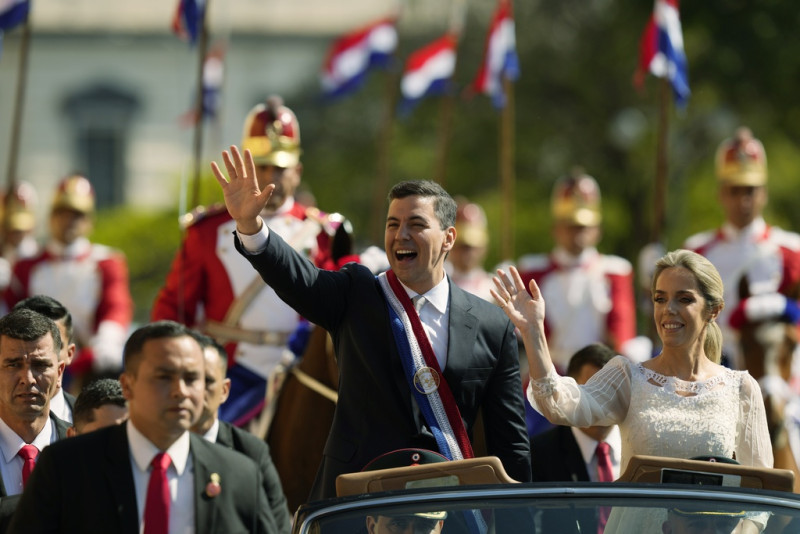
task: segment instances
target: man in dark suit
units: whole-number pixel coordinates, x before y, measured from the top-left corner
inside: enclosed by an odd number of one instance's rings
[[[608,442],[613,479],[618,478],[621,449],[621,439],[618,427],[616,425],[607,427],[598,426],[585,428],[577,428],[566,426],[559,426],[535,436],[531,440],[532,468],[532,480],[538,482],[556,482],[599,481],[598,461],[595,452],[600,442]],[[568,362],[567,375],[575,379],[578,384],[584,384],[609,361],[615,356],[615,352],[605,344],[593,343],[577,351]],[[578,510],[577,514],[569,517],[569,525],[564,524],[565,514],[561,511],[549,514],[545,511],[542,518],[543,530],[550,532],[575,532],[575,520],[581,525],[580,532],[597,532],[597,521],[595,510],[590,510]]]
[[[334,418],[311,498],[316,499],[334,496],[337,475],[358,471],[372,459],[391,450],[406,448],[442,449],[430,428],[438,424],[449,437],[456,436],[459,444],[448,451],[454,458],[471,454],[472,426],[482,409],[488,453],[499,457],[510,476],[521,481],[530,480],[530,453],[524,418],[516,339],[511,323],[497,307],[458,288],[445,275],[444,260],[456,240],[454,199],[434,182],[404,182],[391,189],[384,243],[392,270],[376,278],[366,267],[350,263],[337,272],[316,269],[263,224],[258,214],[275,186],[258,187],[252,156],[246,150],[244,158],[234,146],[231,153],[222,153],[230,181],[214,162],[211,166],[224,192],[227,207],[237,226],[236,245],[278,295],[301,315],[332,333],[340,375],[339,396]],[[426,409],[427,398],[438,398],[456,414],[445,423],[431,422]],[[425,356],[424,367],[408,347],[418,344]],[[398,314],[412,326],[401,331],[392,329],[398,326]],[[410,304],[418,295],[425,299],[414,305]]]
[[[291,530],[291,517],[278,473],[273,463],[267,443],[252,434],[219,419],[218,414],[219,408],[227,399],[230,392],[231,382],[226,376],[227,366],[227,354],[224,347],[210,337],[197,333],[196,337],[203,350],[205,362],[205,392],[203,409],[200,417],[192,427],[192,431],[204,437],[210,442],[219,444],[243,454],[253,460],[259,468],[272,515],[279,533],[288,534]]]
[[[62,375],[65,364],[59,361],[61,339],[58,328],[53,321],[31,310],[14,310],[0,319],[0,448],[5,459],[0,465],[0,531],[4,531],[15,509],[30,471],[23,456],[26,449],[33,451],[32,461],[37,462],[38,452],[56,441],[66,438],[67,424],[53,415],[50,410],[50,400]]]
[[[76,351],[72,318],[70,311],[54,298],[44,295],[35,295],[19,301],[13,309],[25,308],[41,314],[55,322],[60,333],[61,347],[59,354],[59,361],[64,362],[65,366],[70,366]],[[73,411],[76,398],[62,387],[62,377],[58,382],[56,390],[50,401],[50,410],[60,419],[68,423],[73,423]]]
[[[124,348],[125,371],[120,379],[129,407],[128,423],[108,427],[59,442],[47,448],[40,456],[38,464],[26,487],[9,529],[10,533],[45,532],[83,532],[149,533],[156,524],[165,532],[229,533],[234,532],[272,532],[274,528],[265,510],[267,506],[259,475],[252,461],[239,454],[211,443],[187,431],[203,407],[204,365],[201,348],[186,327],[168,320],[143,326],[131,335]],[[160,468],[150,467],[160,462]]]

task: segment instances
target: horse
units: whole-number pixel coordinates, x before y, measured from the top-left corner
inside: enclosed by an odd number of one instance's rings
[[[266,439],[271,451],[271,456],[280,478],[289,508],[292,513],[302,504],[307,502],[319,466],[322,460],[324,448],[333,419],[336,393],[338,386],[338,371],[331,339],[327,331],[316,325],[312,331],[302,358],[295,366],[287,371],[286,377],[275,400],[275,410]]]

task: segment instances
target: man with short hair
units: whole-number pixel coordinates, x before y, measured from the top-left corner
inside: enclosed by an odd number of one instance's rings
[[[16,507],[18,499],[42,450],[56,441],[67,437],[67,424],[53,415],[50,409],[50,400],[63,373],[65,364],[59,361],[58,354],[61,347],[59,330],[53,321],[31,310],[14,310],[0,319],[0,461],[0,531],[3,531]]]
[[[59,361],[65,363],[65,369],[72,362],[76,349],[72,317],[69,311],[58,300],[46,295],[35,295],[24,299],[15,304],[14,309],[24,308],[32,310],[49,318],[55,322],[60,332],[61,346],[59,353]],[[68,423],[73,423],[73,409],[76,398],[71,394],[65,391],[62,384],[63,380],[59,380],[56,391],[50,402],[50,409],[56,416]]]
[[[185,326],[169,321],[162,321],[143,326],[133,333],[125,344],[124,355],[125,371],[119,378],[130,409],[127,424],[107,427],[60,442],[43,453],[22,497],[9,529],[10,533],[45,532],[115,532],[119,533],[156,532],[249,532],[264,533],[274,531],[258,472],[253,462],[242,455],[208,442],[188,431],[202,409],[204,385],[204,362],[201,348]]]
[[[236,224],[235,245],[279,296],[305,318],[331,332],[340,374],[339,395],[331,428],[311,499],[335,496],[335,479],[340,474],[359,471],[371,460],[388,451],[412,447],[437,450],[451,459],[472,456],[471,432],[478,413],[482,409],[488,454],[499,456],[509,476],[522,481],[530,480],[530,453],[524,420],[517,346],[513,325],[497,307],[456,287],[445,274],[444,261],[456,239],[455,221],[456,203],[442,187],[431,181],[402,182],[392,188],[385,230],[385,248],[392,269],[376,277],[366,266],[352,263],[335,272],[317,269],[265,225],[259,215],[275,188],[272,184],[260,189],[251,152],[232,148],[222,154],[229,181],[215,162],[211,167],[223,190],[227,207]]]
[[[227,355],[223,346],[210,337],[197,333],[196,338],[203,349],[205,364],[205,392],[203,409],[200,417],[192,427],[192,431],[204,437],[210,442],[219,444],[239,452],[252,459],[258,466],[261,472],[265,491],[278,532],[288,534],[291,530],[291,518],[279,476],[271,458],[269,447],[266,442],[243,430],[219,419],[218,414],[219,407],[227,400],[230,389],[230,379],[225,377],[227,368]]]
[[[128,416],[127,402],[124,396],[120,382],[115,379],[105,378],[93,381],[83,387],[75,402],[73,426],[68,429],[68,435],[72,437],[112,425],[118,425],[125,421]]]

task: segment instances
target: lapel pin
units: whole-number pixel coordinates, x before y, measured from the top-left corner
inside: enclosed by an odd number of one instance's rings
[[[221,493],[220,476],[218,473],[212,473],[210,476],[210,480],[206,486],[205,491],[206,495],[212,498],[217,496]]]

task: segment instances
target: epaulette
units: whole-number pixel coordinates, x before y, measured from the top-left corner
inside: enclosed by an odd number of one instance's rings
[[[227,209],[224,203],[216,203],[209,206],[199,206],[183,215],[180,217],[179,222],[182,229],[186,229],[212,216],[227,212]]]

